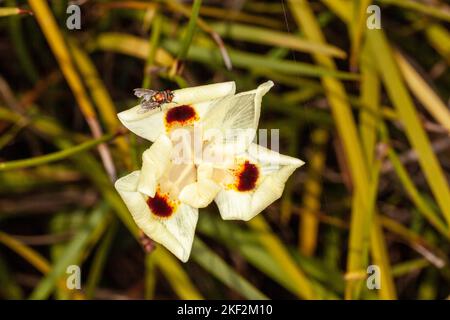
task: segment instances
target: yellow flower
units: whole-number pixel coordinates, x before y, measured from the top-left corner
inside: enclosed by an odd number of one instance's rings
[[[198,218],[198,209],[182,202],[177,198],[184,187],[196,181],[196,171],[193,162],[189,163],[178,164],[173,161],[173,146],[171,141],[166,135],[161,135],[143,155],[143,163],[141,171],[136,171],[116,181],[115,187],[124,201],[137,225],[148,236],[155,241],[163,245],[181,260],[186,263],[190,254],[196,225]]]
[[[253,143],[259,121],[262,98],[274,84],[270,80],[254,90],[235,94],[234,81],[174,91],[173,103],[162,106],[162,110],[157,109],[144,113],[139,113],[140,105],[119,114],[119,118],[125,126],[138,135],[155,142],[142,156],[142,168],[118,180],[115,185],[137,224],[151,239],[162,244],[181,260],[185,262],[189,258],[198,217],[198,209],[203,208],[215,201],[223,219],[248,220],[252,218],[281,196],[286,182],[295,169],[304,164],[301,160],[283,155]]]

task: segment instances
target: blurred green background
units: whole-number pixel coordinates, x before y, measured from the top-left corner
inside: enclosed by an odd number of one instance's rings
[[[0,0],[0,299],[442,299],[450,297],[449,241],[450,237],[450,116],[449,105],[450,72],[450,7],[445,0],[298,0],[92,1]],[[162,90],[235,80],[239,91],[250,90],[269,78],[277,84],[263,100],[260,128],[280,129],[281,152],[303,159],[306,163],[289,180],[282,198],[249,222],[221,221],[215,205],[201,211],[190,262],[183,264],[161,246],[146,255],[139,242],[139,232],[113,185],[115,178],[140,167],[140,155],[150,144],[122,128],[115,114],[136,104],[132,89],[142,86]],[[81,290],[69,290],[66,285],[68,265],[81,266]],[[370,291],[366,285],[368,265],[379,265],[381,289]],[[77,4],[81,10],[81,29],[70,30],[65,23],[74,11],[67,12],[68,4]],[[376,8],[369,5],[380,7],[381,29],[367,28],[376,24]]]

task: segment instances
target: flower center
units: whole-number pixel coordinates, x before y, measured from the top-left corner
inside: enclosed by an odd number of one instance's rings
[[[183,126],[191,124],[197,120],[198,120],[198,116],[195,110],[192,106],[188,105],[182,105],[180,106],[174,107],[168,110],[165,116],[166,129],[169,129],[174,126]]]
[[[167,195],[161,194],[158,191],[153,198],[149,197],[147,200],[147,204],[153,214],[159,217],[163,218],[167,218],[171,216],[175,210],[175,206],[170,200]]]
[[[242,164],[240,166],[236,172],[236,179],[235,186],[238,191],[249,191],[253,190],[256,186],[257,181],[259,177],[259,170],[257,166],[253,164],[247,160]]]

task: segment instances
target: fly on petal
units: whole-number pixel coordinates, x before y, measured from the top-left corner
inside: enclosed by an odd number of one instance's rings
[[[132,108],[118,114],[118,117],[124,126],[137,135],[153,142],[162,134],[167,134],[174,126],[189,126],[200,120],[215,104],[216,100],[229,95],[234,95],[235,91],[235,82],[225,82],[208,85],[181,89],[171,91],[171,97],[170,102],[158,104],[158,108],[151,108],[146,112],[142,112],[142,105],[138,105]],[[139,92],[144,98],[145,93]],[[174,111],[168,112],[174,108]]]

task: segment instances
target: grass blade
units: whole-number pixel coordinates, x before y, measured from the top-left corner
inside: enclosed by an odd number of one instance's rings
[[[372,0],[354,0],[350,3],[352,4],[353,19],[350,28],[351,48],[350,65],[352,70],[356,69],[358,63],[358,59],[360,55],[360,51],[361,45],[366,27],[366,23],[367,15],[366,11],[368,7],[372,2]]]
[[[114,218],[107,231],[105,237],[101,241],[93,259],[86,282],[85,289],[86,299],[93,299],[95,295],[95,291],[101,279],[102,274],[108,255],[111,246],[118,227],[117,221]]]
[[[432,149],[429,141],[419,119],[412,100],[407,91],[394,59],[393,54],[385,36],[381,30],[371,30],[368,34],[368,38],[370,42],[379,70],[381,76],[391,99],[405,127],[406,135],[419,156],[419,162],[424,172],[426,178],[448,224],[450,223],[450,190],[443,171]]]
[[[329,137],[327,130],[319,128],[314,131],[311,135],[311,140],[313,145],[311,153],[308,157],[309,161],[308,177],[304,184],[304,191],[302,201],[303,206],[300,218],[301,218],[299,228],[299,246],[301,253],[309,257],[313,255],[317,246],[319,221],[317,217],[320,210],[320,198],[322,191],[322,173],[325,166],[326,156],[325,151]]]
[[[404,188],[411,200],[415,205],[418,210],[424,217],[432,225],[442,234],[449,239],[450,234],[447,226],[444,221],[442,221],[438,214],[427,202],[422,196],[415,186],[412,180],[407,171],[401,162],[396,152],[392,147],[388,147],[388,157],[398,177]],[[384,140],[387,141],[387,132],[385,128],[382,128],[382,133]]]
[[[355,80],[359,79],[359,75],[347,72],[332,70],[322,67],[305,63],[297,62],[289,60],[267,59],[266,56],[257,54],[244,52],[234,49],[227,48],[227,52],[234,66],[249,69],[268,69],[282,73],[311,76],[320,76],[327,75],[345,80]],[[200,46],[191,46],[188,56],[188,60],[215,65],[219,65],[222,58],[220,51],[217,49]],[[171,40],[167,40],[162,43],[170,52],[176,52],[179,47],[179,43]]]
[[[282,243],[275,234],[271,231],[270,227],[260,214],[248,222],[249,226],[258,233],[259,240],[267,249],[283,270],[286,273],[299,289],[300,298],[309,299],[314,299],[316,295],[309,280],[303,272],[293,260],[288,251],[287,251]]]
[[[98,108],[99,113],[109,132],[119,132],[121,125],[117,117],[117,110],[111,97],[102,80],[97,71],[95,66],[87,54],[77,46],[75,41],[73,39],[69,44],[74,57],[74,59],[86,83],[88,89],[89,89],[94,102]],[[115,141],[129,169],[130,163],[127,163],[128,155],[130,151],[129,145],[124,137],[118,137]]]
[[[156,250],[151,254],[154,256],[157,267],[161,270],[171,285],[175,292],[181,299],[192,300],[204,299],[200,293],[192,283],[188,276],[185,272],[176,258],[164,248],[162,246],[158,246],[157,250]]]
[[[31,264],[38,270],[44,274],[50,271],[50,265],[48,261],[40,254],[31,248],[25,245],[18,240],[1,231],[0,232],[0,243],[8,247],[22,257]]]
[[[430,43],[435,49],[447,62],[450,66],[450,32],[442,26],[438,24],[433,24],[426,29],[426,35]]]
[[[367,108],[362,108],[360,112],[360,126],[359,130],[361,135],[361,139],[364,152],[368,164],[372,164],[374,160],[378,125],[380,118],[378,115],[380,111],[380,80],[377,74],[373,59],[371,55],[370,49],[366,43],[363,52],[363,56],[361,60],[361,70],[362,74],[361,91],[361,103]]]
[[[18,15],[27,14],[32,14],[32,12],[31,11],[15,7],[4,7],[0,8],[0,17],[5,17]]]
[[[328,100],[332,110],[339,136],[342,141],[355,189],[353,199],[350,234],[349,251],[347,269],[348,273],[360,272],[364,267],[364,259],[363,255],[366,251],[364,248],[367,235],[364,235],[366,213],[370,211],[368,203],[366,198],[369,193],[369,188],[368,184],[369,178],[366,167],[363,153],[358,136],[356,127],[346,93],[342,83],[330,77],[322,77],[322,84],[326,91]],[[308,1],[302,0],[288,2],[291,8],[297,23],[303,30],[307,38],[319,42],[325,42],[324,37],[309,5]],[[336,69],[334,62],[328,57],[320,55],[313,55],[318,64],[331,69]],[[357,292],[356,288],[360,286],[360,281],[347,281],[346,297],[351,297]]]
[[[156,14],[153,20],[150,38],[150,47],[148,51],[148,54],[144,69],[144,75],[142,84],[142,88],[149,88],[151,84],[151,68],[154,67],[157,49],[159,45],[162,23],[162,17]]]
[[[380,222],[379,214],[375,214],[374,218],[376,223],[373,223],[373,228],[370,233],[371,239],[371,251],[374,264],[378,265],[382,271],[381,274],[381,281],[382,285],[379,291],[379,295],[381,299],[388,300],[393,300],[397,299],[397,295],[390,264],[389,260],[389,256],[387,248],[385,244],[383,233]]]
[[[108,218],[108,208],[104,205],[93,211],[86,224],[77,234],[74,238],[68,245],[57,261],[56,261],[51,270],[39,283],[34,289],[30,296],[30,299],[35,300],[40,300],[48,298],[57,282],[66,271],[67,267],[72,264],[77,264],[78,259],[82,258],[82,255],[90,240],[92,234],[94,234],[97,228],[104,228],[106,219]]]
[[[107,33],[103,33],[98,36],[93,43],[90,44],[89,48],[91,51],[100,49],[101,50],[111,51],[135,57],[143,60],[147,59],[151,48],[149,42],[141,38],[131,35],[120,33],[109,32]],[[159,65],[166,67],[170,67],[173,63],[174,59],[167,51],[162,48],[158,47],[155,54],[155,62]]]
[[[99,139],[102,134],[102,130],[99,124],[93,107],[85,91],[80,78],[74,67],[72,60],[62,35],[59,30],[54,17],[50,10],[46,1],[42,0],[29,0],[29,3],[44,34],[58,62],[61,70],[65,77],[75,97],[89,127],[94,137]],[[112,180],[115,180],[116,173],[112,158],[108,148],[103,144],[99,144],[98,149],[105,168]]]
[[[12,300],[19,300],[23,299],[23,293],[21,288],[16,282],[13,275],[10,271],[4,259],[0,255],[0,295],[3,299]]]
[[[423,14],[428,15],[435,18],[450,22],[450,7],[447,5],[433,6],[428,5],[416,1],[408,0],[379,0],[380,3],[394,5],[398,6],[405,9],[413,10],[419,13]]]
[[[449,109],[413,67],[398,50],[394,54],[395,59],[404,78],[411,91],[433,117],[439,123],[450,133],[450,113]]]
[[[374,175],[370,182],[371,188],[373,191],[371,194],[373,203],[372,207],[375,207],[378,184],[380,176],[381,159],[375,154],[378,128],[381,120],[378,115],[380,108],[380,80],[377,74],[370,48],[366,41],[361,59],[361,68],[363,76],[363,80],[361,86],[361,100],[363,104],[367,106],[367,109],[362,109],[360,115],[360,130],[363,147],[367,162],[373,169]],[[392,300],[397,299],[396,289],[391,272],[391,267],[382,229],[380,224],[379,213],[375,210],[373,214],[373,223],[367,223],[369,229],[371,225],[372,230],[368,230],[364,233],[370,234],[371,253],[374,264],[378,265],[383,272],[381,276],[381,280],[383,284],[379,291],[379,297],[382,299]]]
[[[303,297],[302,288],[297,286],[296,284],[287,273],[283,271],[283,267],[279,264],[274,256],[269,253],[267,249],[259,240],[259,232],[244,229],[234,224],[224,224],[221,220],[214,218],[209,214],[205,214],[200,217],[198,227],[199,231],[209,237],[224,244],[231,250],[237,250],[248,262],[289,291],[295,295]],[[320,263],[313,263],[304,257],[299,257],[294,250],[289,250],[301,267],[307,273],[309,277],[315,279],[310,279],[311,284],[318,293],[318,297],[325,297],[337,299],[339,297],[331,290],[325,288],[331,288],[337,291],[343,288],[343,279],[341,275],[338,271],[324,270]],[[327,283],[323,286],[319,283]]]
[[[186,32],[181,43],[181,45],[178,51],[177,59],[174,63],[176,66],[174,70],[178,71],[178,64],[185,60],[187,56],[190,47],[196,30],[196,26],[197,20],[201,6],[202,0],[194,0],[189,21]]]
[[[232,49],[227,49],[229,56],[235,66],[247,69],[265,69],[287,74],[296,75],[318,76],[327,75],[345,80],[356,80],[360,77],[356,74],[333,70],[305,63],[301,63],[287,60],[269,60],[266,56],[262,55],[244,52]],[[120,33],[102,33],[95,41],[92,48],[117,52],[130,55],[145,60],[148,55],[149,46],[148,41],[134,36]],[[191,45],[187,59],[201,63],[214,65],[216,66],[221,64],[222,56],[219,49],[200,47],[202,46]],[[172,40],[166,40],[161,43],[167,50],[173,53],[178,52],[180,46],[179,42]]]
[[[9,30],[18,60],[21,65],[21,69],[26,75],[29,80],[34,84],[38,79],[38,72],[34,63],[30,55],[29,48],[24,39],[23,32],[23,26],[20,15],[14,17],[10,17],[8,22],[9,24]],[[12,6],[16,5],[17,1],[15,0],[10,0],[6,1],[6,5]]]
[[[196,237],[194,242],[192,251],[193,259],[206,270],[216,277],[219,280],[247,299],[256,300],[265,300],[269,298],[262,293],[244,278],[237,273],[229,266],[216,254],[209,248],[197,237]]]
[[[315,53],[341,58],[345,58],[346,54],[344,51],[337,47],[331,45],[318,43],[305,39],[300,38],[297,36],[267,28],[256,27],[243,24],[216,23],[211,26],[217,33],[223,37],[229,38],[236,40],[248,41],[253,43],[262,44],[278,47],[283,47],[288,48],[302,52]]]
[[[153,299],[157,280],[156,270],[156,266],[154,258],[153,258],[151,252],[150,254],[146,254],[145,259],[145,286],[144,299],[149,300]]]
[[[0,163],[0,171],[20,169],[44,164],[65,159],[79,153],[84,152],[100,144],[110,140],[114,138],[117,134],[107,134],[102,137],[98,139],[94,139],[86,142],[82,144],[72,147],[56,152],[42,156],[35,157],[22,160],[18,160]]]
[[[32,265],[39,271],[44,274],[48,274],[51,270],[51,266],[47,259],[39,253],[30,247],[26,245],[14,238],[5,233],[0,231],[0,243],[8,247],[13,251],[22,257]],[[68,291],[67,286],[66,288],[65,283],[60,281],[56,284],[63,290]],[[71,297],[82,299],[84,296],[78,293],[73,293]]]

